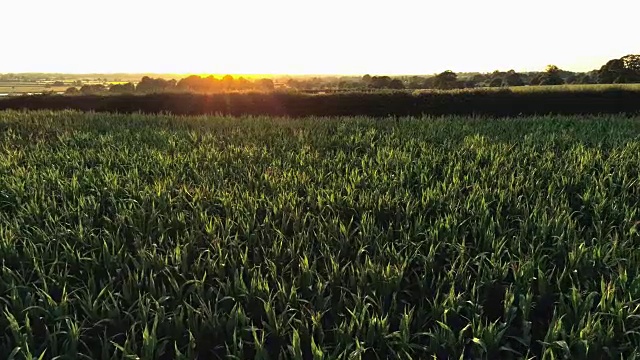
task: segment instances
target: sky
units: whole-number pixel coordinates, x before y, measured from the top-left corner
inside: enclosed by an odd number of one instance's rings
[[[0,0],[0,72],[127,73],[334,74],[432,74],[446,70],[487,72],[495,70],[538,71],[551,63],[567,70],[584,71],[596,69],[609,60],[640,51],[637,23],[640,0],[395,0],[391,1],[373,0],[173,0]]]

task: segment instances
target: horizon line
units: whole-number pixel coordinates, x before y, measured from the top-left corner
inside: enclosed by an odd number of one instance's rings
[[[37,74],[48,75],[75,75],[73,76],[90,75],[150,75],[201,76],[224,76],[228,75],[236,77],[284,77],[288,76],[303,77],[361,77],[365,75],[376,76],[431,76],[439,74],[445,71],[453,71],[454,73],[471,74],[475,73],[482,74],[490,74],[496,71],[505,72],[513,70],[519,73],[523,73],[544,72],[544,70],[517,70],[511,69],[505,70],[497,69],[490,71],[457,71],[449,69],[438,72],[426,73],[405,73],[383,72],[342,73],[236,73],[232,72],[224,73],[194,72],[158,72],[154,71],[148,72],[131,72],[115,71],[93,72],[69,72],[45,71],[0,72],[0,75],[33,75]],[[596,71],[599,69],[585,70],[572,70],[560,68],[563,71],[578,73],[587,73],[592,71]]]

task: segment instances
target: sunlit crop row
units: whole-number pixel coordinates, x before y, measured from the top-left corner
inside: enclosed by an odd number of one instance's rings
[[[0,358],[5,359],[219,359],[522,359],[633,359],[640,344],[640,118],[610,117],[546,117],[505,120],[472,118],[328,119],[227,118],[92,114],[72,112],[0,112]]]

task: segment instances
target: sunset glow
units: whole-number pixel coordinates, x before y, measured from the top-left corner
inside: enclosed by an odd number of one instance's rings
[[[0,72],[51,72],[84,73],[124,72],[270,74],[428,74],[450,69],[455,71],[540,70],[552,63],[569,70],[582,71],[598,68],[608,60],[640,51],[636,15],[640,7],[636,0],[612,0],[591,7],[578,0],[544,0],[515,2],[503,0],[412,1],[404,0],[386,2],[331,0],[316,2],[286,0],[260,1],[255,0],[162,2],[146,0],[87,1],[83,0],[23,0],[7,1],[2,6]]]

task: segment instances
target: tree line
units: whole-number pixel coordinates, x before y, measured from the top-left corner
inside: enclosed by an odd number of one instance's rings
[[[433,76],[406,76],[398,77],[365,75],[361,77],[324,77],[279,79],[277,84],[273,79],[259,79],[251,80],[241,77],[235,78],[229,74],[219,79],[213,76],[202,77],[194,75],[178,80],[169,80],[144,76],[136,85],[132,82],[108,85],[100,84],[88,84],[69,88],[66,94],[93,94],[114,93],[119,94],[179,92],[211,93],[235,91],[271,91],[279,87],[296,90],[368,90],[388,89],[392,90],[413,89],[439,89],[444,90],[470,88],[486,88],[528,86],[574,84],[609,84],[640,83],[640,55],[628,55],[618,59],[610,60],[599,69],[584,73],[578,73],[564,70],[554,65],[550,65],[542,72],[495,71],[491,73],[474,73],[458,74],[449,70]]]
[[[335,79],[318,77],[304,80],[290,80],[286,82],[289,87],[299,89],[318,89],[329,88],[358,90],[367,89],[435,89],[489,88],[502,87],[576,84],[607,84],[640,83],[640,55],[628,55],[618,59],[612,59],[599,69],[588,72],[573,72],[564,70],[555,65],[548,65],[544,72],[518,72],[514,70],[504,71],[495,71],[491,73],[473,73],[459,74],[449,70],[433,76],[404,76],[398,77],[365,75],[360,78],[346,77]]]
[[[416,76],[402,79],[385,76],[376,76],[366,75],[362,77],[361,81],[364,87],[379,89],[454,89],[488,87],[502,87],[574,84],[613,84],[640,83],[640,55],[627,55],[619,59],[610,60],[598,70],[585,73],[577,73],[563,70],[554,65],[548,65],[544,72],[519,73],[513,70],[505,72],[497,71],[487,74],[475,74],[462,77],[452,71],[446,71],[431,77],[422,77]]]
[[[131,82],[120,84],[113,84],[109,85],[99,84],[86,84],[79,87],[71,87],[66,90],[66,94],[74,95],[79,94],[103,94],[107,93],[122,94],[132,94],[136,93],[143,94],[175,92],[215,93],[217,92],[250,90],[265,91],[271,91],[275,89],[274,80],[265,78],[252,81],[242,77],[236,78],[228,74],[220,79],[211,76],[203,77],[195,75],[191,75],[178,81],[174,79],[168,80],[160,78],[152,78],[148,76],[144,76],[137,84]]]
[[[369,74],[359,77],[316,77],[304,79],[290,79],[284,81],[288,88],[303,90],[319,90],[332,89],[343,90],[410,89],[414,90],[425,89],[438,89],[487,88],[522,86],[555,85],[572,84],[612,84],[635,83],[640,82],[640,55],[628,55],[619,59],[615,59],[608,62],[599,69],[586,72],[574,72],[561,69],[555,65],[549,65],[543,72],[518,72],[514,70],[504,71],[496,71],[489,73],[456,73],[452,71],[445,71],[439,74],[428,76],[373,76]]]

